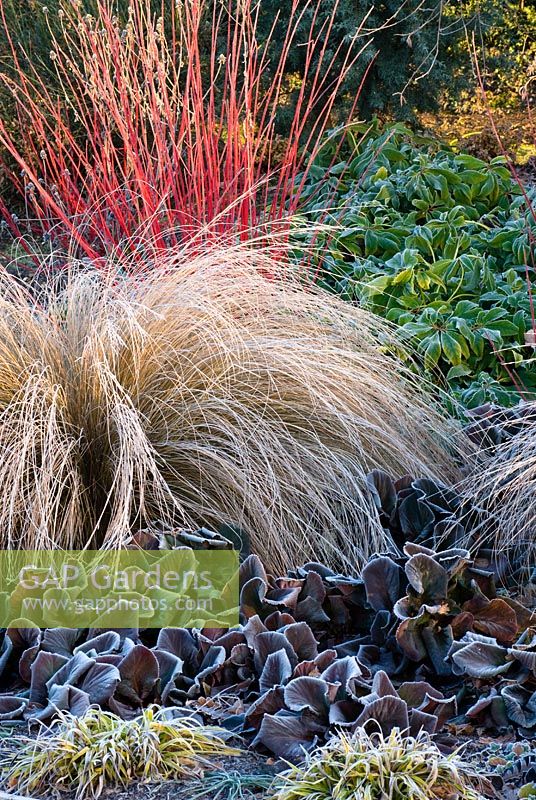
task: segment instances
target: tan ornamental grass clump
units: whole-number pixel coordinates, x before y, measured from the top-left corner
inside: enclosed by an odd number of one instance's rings
[[[49,796],[51,790],[73,792],[75,799],[96,798],[112,786],[130,788],[133,780],[148,782],[191,777],[202,774],[204,768],[211,765],[210,759],[228,755],[240,756],[240,751],[229,746],[224,739],[229,735],[221,729],[204,726],[193,717],[170,719],[164,711],[151,707],[145,710],[135,719],[123,720],[113,714],[91,707],[83,717],[77,717],[62,711],[50,728],[46,728],[35,738],[20,736],[15,741],[17,747],[10,762],[4,767],[4,777],[9,788],[19,792]]]
[[[499,443],[483,448],[472,472],[464,483],[462,491],[486,511],[486,524],[482,530],[481,541],[489,544],[490,537],[498,555],[508,556],[509,568],[529,572],[536,564],[535,532],[536,528],[536,403],[526,403],[520,407],[524,413],[517,418],[514,424],[497,422],[495,427],[499,432],[503,424],[507,433],[498,437]],[[514,435],[510,435],[512,428],[516,428]]]
[[[383,544],[385,536],[363,482],[366,472],[379,466],[397,476],[406,472],[446,480],[457,478],[457,427],[437,410],[422,386],[422,380],[379,346],[393,335],[387,323],[316,289],[306,290],[280,269],[270,253],[237,246],[200,255],[177,254],[144,276],[126,277],[120,272],[73,271],[64,287],[34,303],[5,276],[0,301],[0,527],[3,547],[123,547],[131,531],[159,520],[173,525],[192,526],[236,523],[250,535],[252,547],[271,568],[280,569],[312,558],[352,566]]]

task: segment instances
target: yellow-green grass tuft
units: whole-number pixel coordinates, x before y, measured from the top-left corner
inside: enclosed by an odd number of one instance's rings
[[[144,276],[126,277],[111,267],[108,272],[73,271],[61,291],[51,291],[36,305],[6,277],[2,279],[0,306],[0,527],[3,547],[122,547],[132,531],[160,520],[178,527],[235,523],[249,534],[253,549],[275,570],[311,559],[353,567],[385,543],[385,536],[365,486],[365,474],[372,468],[449,480],[458,478],[460,443],[458,427],[435,406],[419,375],[402,364],[382,346],[394,337],[390,326],[371,314],[315,289],[306,290],[280,268],[269,252],[237,247],[216,249],[201,255],[176,254]]]
[[[240,755],[240,751],[227,745],[222,735],[227,736],[223,730],[204,726],[190,715],[175,720],[165,717],[165,711],[150,707],[134,720],[122,720],[113,714],[91,707],[82,718],[63,712],[52,726],[43,730],[36,738],[20,737],[14,742],[19,746],[6,768],[4,777],[9,788],[15,791],[35,795],[48,795],[50,790],[74,792],[74,798],[97,798],[108,787],[129,787],[134,780],[149,782],[197,776],[211,763],[210,758],[226,755]]]
[[[333,738],[323,747],[308,754],[304,763],[294,767],[280,777],[272,800],[371,800],[475,800],[485,800],[478,788],[481,781],[473,768],[463,762],[458,753],[444,756],[428,735],[422,732],[416,737],[406,736],[396,728],[386,737],[379,733],[369,734],[361,728],[352,734],[341,733]]]

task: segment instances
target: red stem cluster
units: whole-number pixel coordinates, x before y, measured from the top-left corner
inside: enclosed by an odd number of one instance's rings
[[[24,194],[35,231],[50,236],[60,248],[95,262],[111,253],[143,258],[144,241],[157,249],[176,245],[195,236],[234,236],[242,239],[290,221],[299,204],[300,187],[307,181],[310,165],[333,118],[334,105],[345,78],[363,49],[355,44],[329,48],[339,0],[334,1],[329,18],[319,16],[323,0],[293,0],[276,64],[269,61],[270,42],[257,42],[259,4],[245,0],[227,0],[227,5],[211,0],[162,0],[162,16],[157,19],[151,14],[150,0],[130,0],[128,21],[124,27],[114,15],[112,0],[98,0],[95,18],[84,14],[80,0],[62,0],[61,35],[53,35],[52,59],[65,96],[55,96],[37,70],[25,71],[3,15],[2,20],[17,72],[16,81],[1,73],[0,78],[15,98],[20,123],[15,134],[0,120],[0,144],[18,165],[21,175],[10,175],[17,190]],[[304,47],[304,71],[297,79],[290,133],[283,141],[275,129],[278,110],[289,98],[288,58],[292,49]],[[209,52],[204,52],[201,40],[202,24],[205,14],[211,15]],[[15,235],[21,235],[20,226],[0,203],[0,209]],[[300,40],[306,13],[311,20],[306,41]]]

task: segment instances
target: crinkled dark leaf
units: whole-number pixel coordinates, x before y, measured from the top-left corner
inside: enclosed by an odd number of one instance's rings
[[[96,663],[109,664],[118,667],[126,654],[110,654],[98,655],[95,659]]]
[[[465,527],[457,520],[455,516],[452,516],[436,522],[431,535],[435,546],[439,543],[444,543],[448,546],[452,545],[462,540],[465,535]]]
[[[290,761],[298,761],[302,759],[305,752],[312,749],[315,745],[319,736],[324,734],[324,726],[317,721],[313,715],[296,715],[283,712],[264,716],[258,733],[252,745],[260,743],[277,756]]]
[[[421,635],[421,626],[418,619],[408,618],[400,623],[396,633],[396,638],[397,642],[406,656],[411,660],[415,662],[419,662],[425,659],[427,655],[427,650]]]
[[[0,695],[0,721],[19,719],[23,716],[25,710],[28,704],[28,700],[25,698],[14,696]]]
[[[431,556],[432,558],[436,556],[436,552],[432,549],[421,544],[416,543],[411,541],[405,543],[403,550],[404,553],[408,558],[418,554],[425,554]]]
[[[511,721],[527,729],[532,729],[536,727],[536,692],[529,691],[520,686],[513,685],[504,687],[501,691],[501,695],[504,701],[507,715]]]
[[[405,580],[403,571],[389,556],[380,556],[371,559],[363,568],[362,575],[366,591],[367,600],[375,611],[387,610],[391,611],[395,603],[404,592]]]
[[[349,728],[354,727],[356,721],[362,713],[365,704],[355,699],[351,698],[335,702],[329,707],[329,721],[330,725]]]
[[[473,719],[487,727],[495,727],[499,729],[506,728],[509,722],[504,699],[498,695],[496,690],[492,688],[487,696],[479,697],[477,701],[466,711],[466,715],[469,719]]]
[[[392,478],[385,472],[379,469],[375,469],[366,475],[366,483],[371,493],[376,507],[389,518],[395,510],[397,499],[397,493]]]
[[[6,633],[10,639],[14,649],[19,650],[25,650],[39,645],[41,641],[41,630],[36,626],[26,620],[27,627],[19,627],[18,625],[26,621],[23,620],[17,620],[11,624]]]
[[[366,696],[370,696],[371,692],[371,685],[368,676],[358,677],[360,676],[354,676],[348,680],[346,688],[349,696],[360,701]]]
[[[119,667],[120,679],[115,694],[118,700],[139,708],[154,698],[159,677],[159,669],[158,662],[153,652],[143,645],[136,645],[123,659]]]
[[[64,663],[50,678],[46,683],[49,694],[51,686],[55,684],[60,685],[68,684],[73,686],[77,684],[82,677],[95,663],[94,659],[88,657],[85,653],[79,652]]]
[[[284,690],[285,705],[291,710],[297,712],[308,710],[320,717],[327,719],[330,705],[335,699],[338,686],[334,684],[330,684],[326,681],[319,678],[311,677],[300,677],[294,679],[288,683]]]
[[[240,612],[247,618],[258,614],[262,614],[268,587],[266,582],[261,578],[256,576],[251,578],[242,586],[240,594]],[[282,607],[285,604],[281,603]]]
[[[282,612],[277,610],[268,615],[264,620],[264,625],[266,630],[276,631],[285,626],[295,623],[296,619],[291,614]]]
[[[433,715],[429,714],[414,708],[409,714],[410,724],[409,732],[411,736],[417,736],[421,730],[431,735],[432,735],[436,732],[438,719]]]
[[[41,709],[28,707],[26,714],[28,718],[45,721],[56,715],[58,711],[66,711],[76,716],[83,716],[90,706],[89,696],[80,689],[68,684],[59,685],[55,684],[50,688],[47,706]]]
[[[451,623],[451,627],[454,639],[460,639],[464,637],[466,633],[473,630],[474,617],[470,612],[464,611],[455,616]]]
[[[199,671],[195,677],[195,684],[202,688],[204,685],[213,686],[227,659],[225,648],[213,645],[206,654],[200,666]]]
[[[333,595],[329,597],[329,609],[330,625],[344,627],[350,622],[350,613],[346,602],[344,596]]]
[[[254,656],[254,662],[257,673],[260,674],[268,655],[282,649],[286,653],[293,669],[299,661],[291,644],[284,634],[279,632],[268,631],[259,633],[255,638],[254,645],[255,649]]]
[[[309,562],[305,564],[301,569],[304,573],[311,572],[315,572],[319,574],[322,578],[327,578],[335,575],[334,571],[325,565],[318,562]]]
[[[204,646],[205,651],[213,644],[218,640],[229,632],[227,628],[216,628],[212,626],[202,629],[199,639],[200,644],[205,643]]]
[[[357,653],[357,657],[360,663],[365,667],[373,674],[380,669],[384,669],[389,674],[394,674],[397,669],[397,663],[395,663],[395,657],[393,653],[375,645],[359,645]],[[404,658],[401,654],[398,660]]]
[[[372,686],[372,690],[378,697],[391,696],[395,696],[397,693],[389,677],[385,671],[381,670],[374,675]]]
[[[355,727],[363,727],[372,732],[380,729],[384,736],[388,736],[392,729],[396,727],[401,730],[405,730],[409,728],[409,719],[407,706],[405,702],[398,697],[394,696],[386,696],[366,704],[363,710],[355,722]]]
[[[518,601],[509,597],[503,597],[502,599],[513,609],[516,615],[519,630],[526,630],[532,627],[536,627],[536,611],[532,611],[528,609]]]
[[[428,683],[424,681],[409,681],[401,684],[397,691],[398,695],[406,702],[409,708],[419,708],[427,696],[438,699],[443,699],[443,694]]]
[[[115,666],[104,663],[94,663],[79,682],[79,688],[87,694],[91,704],[105,705],[114,693],[121,679],[120,670]],[[124,663],[123,659],[120,666]]]
[[[313,624],[318,625],[329,622],[329,617],[323,607],[326,596],[326,589],[322,578],[317,572],[309,571],[306,576],[305,582],[298,602],[294,611],[296,621],[304,621],[311,625]]]
[[[438,676],[447,676],[451,674],[451,667],[448,661],[448,657],[453,640],[451,626],[440,628],[436,625],[426,625],[421,628],[421,637],[427,651],[428,656]]]
[[[345,689],[348,681],[353,677],[361,677],[363,674],[363,670],[356,657],[352,656],[347,656],[334,662],[323,671],[321,676],[324,681],[331,683],[338,683]]]
[[[479,636],[475,639],[475,634],[468,633],[464,638],[468,641],[461,646],[459,642],[456,649],[451,648],[450,657],[457,670],[457,674],[465,674],[475,678],[491,678],[506,673],[511,666],[512,662],[507,660],[507,650],[488,637]]]
[[[455,548],[445,549],[440,551],[435,554],[435,559],[448,573],[449,577],[454,577],[463,571],[466,567],[472,563],[471,559],[470,552],[464,548],[453,547]]]
[[[312,660],[300,662],[293,671],[293,677],[307,676],[310,675],[317,677],[321,677],[321,673],[329,667],[333,663],[337,662],[337,651],[329,649],[322,652]]]
[[[290,643],[299,660],[313,660],[318,654],[318,644],[308,624],[304,622],[296,622],[283,628],[282,631]]]
[[[75,647],[82,635],[82,631],[78,629],[60,628],[54,628],[45,630],[43,637],[41,648],[42,650],[51,652],[68,657],[72,655]]]
[[[412,492],[399,504],[398,515],[401,529],[404,535],[409,539],[415,538],[421,535],[428,535],[432,528],[434,521],[434,514],[425,501],[421,500],[416,493]]]
[[[165,702],[175,679],[178,675],[182,674],[184,663],[178,656],[165,650],[161,650],[157,648],[152,650],[158,663],[159,677],[159,694],[163,703]]]
[[[256,639],[259,634],[267,632],[267,627],[258,615],[254,615],[248,619],[246,624],[242,628],[242,633],[249,647],[254,648]]]
[[[419,710],[431,714],[437,718],[437,731],[441,730],[444,724],[450,719],[456,715],[457,711],[457,701],[455,696],[439,699],[435,697],[427,695],[420,706]]]
[[[263,717],[267,714],[273,715],[285,708],[283,687],[279,686],[264,693],[250,705],[246,713],[246,726],[258,730],[262,721]]]
[[[394,485],[397,495],[403,492],[411,487],[414,479],[411,475],[407,474],[402,476],[394,481]]]
[[[63,665],[67,664],[69,660],[66,656],[44,651],[40,651],[31,666],[31,673],[30,702],[43,705],[47,703],[48,691],[47,684]]]
[[[270,653],[267,657],[259,679],[259,687],[262,694],[275,687],[284,685],[290,678],[292,674],[292,667],[286,652],[282,649],[274,653]]]
[[[308,598],[310,597],[322,604],[326,597],[326,589],[321,576],[316,572],[311,570],[307,572],[301,595],[302,598]]]
[[[444,484],[428,478],[418,478],[412,482],[412,486],[416,491],[421,492],[426,499],[427,504],[441,512],[455,513],[461,505],[461,498],[454,490]]]
[[[259,608],[272,606],[281,609],[288,609],[292,613],[294,612],[301,590],[301,585],[299,586],[284,588],[271,588],[264,598]],[[245,589],[250,584],[246,584]]]
[[[423,595],[426,601],[431,602],[437,602],[447,597],[448,577],[447,571],[436,561],[432,557],[425,554],[417,554],[409,558],[405,566],[406,575],[410,584],[417,594]]]
[[[296,621],[304,621],[311,625],[320,626],[330,622],[330,617],[324,610],[321,603],[313,597],[307,597],[303,600],[300,600],[297,604],[294,614]]]
[[[179,657],[183,662],[186,670],[194,670],[197,665],[199,648],[195,638],[189,630],[182,628],[162,628],[159,633],[156,646],[160,650],[165,650]]]
[[[264,583],[268,584],[268,578],[265,570],[260,558],[256,555],[252,554],[245,559],[240,566],[239,575],[240,585],[243,586],[253,577],[260,578]]]
[[[473,567],[467,567],[464,574],[464,578],[467,584],[469,584],[473,581],[477,585],[479,590],[488,598],[490,599],[496,596],[496,588],[493,573],[482,570],[478,570]]]
[[[496,598],[486,602],[478,608],[474,600],[470,600],[464,604],[463,609],[473,614],[473,629],[477,632],[487,636],[493,637],[502,643],[511,644],[516,637],[518,630],[517,618],[514,610],[502,598]]]
[[[19,661],[19,674],[22,680],[27,684],[31,684],[31,668],[34,661],[40,651],[40,645],[36,645],[26,649],[22,654]]]
[[[251,655],[250,650],[246,643],[241,643],[234,646],[231,651],[229,655],[229,659],[231,663],[239,667],[247,666],[251,661]]]
[[[88,640],[74,649],[73,653],[82,652],[86,653],[91,657],[95,657],[96,655],[118,653],[122,648],[121,638],[116,631],[108,631]]]
[[[239,644],[245,643],[245,639],[241,631],[235,630],[231,630],[220,636],[214,641],[209,640],[202,636],[200,640],[201,650],[204,654],[211,646],[216,645],[224,648],[227,656],[229,657],[234,647]]]
[[[530,671],[536,678],[536,648],[532,650],[524,649],[518,646],[515,646],[508,650],[508,655],[512,657],[522,665],[526,669]]]

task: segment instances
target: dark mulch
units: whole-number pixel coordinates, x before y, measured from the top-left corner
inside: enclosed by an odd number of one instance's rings
[[[176,781],[164,782],[157,784],[137,784],[128,790],[118,791],[110,791],[105,795],[110,800],[133,800],[134,797],[141,800],[190,800],[192,792],[190,781]],[[242,775],[254,775],[269,772],[275,775],[277,771],[277,767],[267,762],[266,758],[250,751],[239,757],[221,758],[213,764],[213,771],[224,770],[230,772],[238,772]],[[261,800],[269,800],[268,792],[261,790],[255,796]],[[212,793],[203,798],[203,800],[213,800],[216,794]]]

